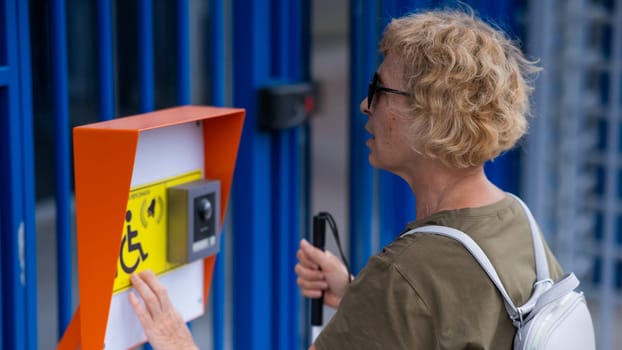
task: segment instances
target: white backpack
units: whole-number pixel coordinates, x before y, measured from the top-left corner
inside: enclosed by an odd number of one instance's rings
[[[524,305],[516,307],[508,295],[497,273],[492,264],[480,247],[464,232],[446,226],[429,225],[413,229],[403,234],[403,236],[415,233],[435,234],[452,238],[462,243],[469,252],[475,257],[502,295],[507,312],[517,330],[514,340],[514,350],[521,350],[525,349],[534,350],[557,349],[572,350],[595,350],[595,339],[592,321],[583,293],[574,291],[580,283],[573,273],[568,274],[555,283],[550,279],[548,265],[544,249],[535,220],[527,207],[519,198],[514,196],[522,206],[528,218],[534,246],[537,279],[530,297]]]

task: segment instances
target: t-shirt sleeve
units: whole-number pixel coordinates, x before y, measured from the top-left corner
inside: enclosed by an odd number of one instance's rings
[[[336,313],[315,341],[316,350],[344,349],[436,349],[437,345],[430,313],[414,287],[403,276],[397,267],[393,264],[383,261],[381,257],[375,256],[370,259],[368,264],[350,286]]]

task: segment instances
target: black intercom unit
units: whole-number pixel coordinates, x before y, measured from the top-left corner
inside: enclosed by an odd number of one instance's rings
[[[178,263],[186,263],[216,254],[219,250],[219,246],[220,188],[220,182],[215,180],[199,180],[171,187],[167,189],[168,203],[168,242],[168,261]]]

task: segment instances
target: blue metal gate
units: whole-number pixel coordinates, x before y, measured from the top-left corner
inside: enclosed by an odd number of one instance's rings
[[[303,172],[307,145],[305,126],[279,131],[267,132],[258,130],[256,105],[258,88],[277,83],[291,83],[309,80],[309,29],[310,2],[306,0],[297,1],[281,0],[248,0],[235,2],[233,8],[234,17],[233,36],[234,83],[233,105],[248,106],[234,182],[233,207],[233,315],[234,349],[292,349],[302,347],[299,327],[300,301],[293,270],[300,232],[306,231],[304,217],[309,215],[305,187],[308,170]]]
[[[214,349],[288,349],[305,347],[305,303],[298,294],[293,269],[298,239],[307,235],[309,223],[309,127],[305,125],[278,131],[260,131],[257,126],[257,91],[261,86],[310,81],[310,0],[214,0],[207,3],[184,0],[173,2],[98,0],[92,3],[75,0],[0,0],[0,235],[0,349],[36,349],[38,333],[35,214],[35,182],[45,177],[53,178],[53,184],[36,188],[55,197],[57,247],[58,331],[61,335],[73,313],[72,222],[71,149],[70,130],[73,125],[176,105],[194,103],[245,107],[247,115],[223,244],[214,275],[211,315],[212,330],[195,329],[195,333],[210,332]],[[373,170],[367,163],[365,119],[357,109],[368,82],[379,61],[377,46],[381,30],[391,17],[422,8],[455,5],[454,1],[351,0],[350,153],[350,253],[354,272],[361,269],[368,257],[393,238],[414,215],[415,200],[404,182],[389,173]],[[614,121],[619,110],[620,68],[613,63],[609,80],[601,83],[612,97],[601,103],[609,108],[601,124],[603,164],[596,160],[597,194],[607,200],[604,206],[593,201],[587,204],[596,214],[594,256],[601,259],[594,276],[602,308],[601,322],[612,325],[614,300],[619,293],[619,263],[616,237],[620,231],[615,206],[619,130],[603,121]],[[468,1],[481,16],[506,25],[512,37],[524,37],[527,1]],[[492,180],[504,189],[519,193],[520,152],[511,152],[485,167]],[[583,6],[609,8],[614,15],[609,61],[619,62],[620,10],[612,1],[573,0]],[[50,128],[54,145],[35,152],[33,136]],[[55,165],[54,175],[35,171],[35,161],[50,158]],[[197,8],[203,8],[207,25],[193,28]],[[542,189],[556,174],[543,175],[535,184]],[[543,138],[550,134],[550,126],[535,131]],[[596,10],[596,20],[608,24],[606,17]],[[553,1],[545,1],[547,13],[553,13]],[[613,341],[607,336],[602,345],[611,349]],[[525,191],[542,195],[542,191],[531,186]],[[204,49],[197,54],[196,42],[204,43]]]
[[[72,191],[70,130],[74,125],[188,103],[241,106],[247,108],[247,120],[240,150],[230,217],[226,229],[231,235],[223,245],[215,272],[212,294],[212,330],[198,330],[212,334],[213,344],[199,344],[219,349],[227,347],[291,349],[301,347],[302,337],[299,329],[301,304],[292,270],[298,240],[306,231],[308,211],[308,128],[306,124],[280,131],[263,132],[257,128],[257,90],[264,85],[309,81],[310,27],[310,1],[275,0],[210,1],[208,5],[187,0],[168,2],[139,1],[130,3],[108,0],[87,3],[73,0],[30,1],[3,0],[0,4],[0,105],[1,112],[0,163],[3,167],[0,179],[0,259],[0,297],[0,349],[37,349],[36,255],[33,133],[42,131],[33,127],[33,106],[42,126],[53,120],[53,153],[45,146],[39,158],[52,158],[55,166],[54,185],[41,185],[43,193],[53,187],[56,208],[58,315],[58,336],[62,335],[73,313],[72,289],[76,282],[73,274]],[[30,72],[30,28],[34,28],[36,96],[33,103]],[[203,59],[195,52],[191,55],[193,36],[203,47]],[[204,17],[199,20],[190,8],[203,10]],[[192,92],[195,85],[203,85],[202,95]],[[205,23],[205,27],[191,27],[192,23]],[[227,262],[233,265],[231,273],[227,273]]]
[[[34,175],[31,90],[28,6],[25,1],[6,0],[0,2],[0,163],[2,167],[0,174],[0,256],[1,260],[0,283],[0,348],[11,349],[36,349],[37,345],[36,257],[34,207]]]

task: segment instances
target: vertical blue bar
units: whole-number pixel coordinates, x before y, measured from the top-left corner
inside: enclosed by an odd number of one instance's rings
[[[289,323],[287,329],[287,338],[281,350],[301,348],[302,342],[299,324],[300,315],[301,313],[299,300],[300,294],[296,282],[296,276],[292,268],[296,263],[296,255],[300,234],[294,234],[301,231],[303,222],[301,215],[311,216],[307,208],[303,206],[306,211],[301,211],[305,183],[301,179],[301,171],[304,149],[301,149],[302,141],[303,128],[299,127],[290,131],[288,148],[296,151],[291,156],[290,166],[288,170],[288,175],[291,180],[288,193],[291,213],[289,224],[290,224],[285,233],[289,237],[288,241],[288,245],[283,253],[284,255],[284,282],[288,301],[286,310],[281,311],[287,313],[286,318]],[[304,147],[309,147],[307,143]]]
[[[226,87],[225,80],[225,43],[224,38],[226,34],[225,25],[225,12],[223,0],[214,0],[210,2],[211,6],[210,15],[210,24],[211,46],[210,53],[212,57],[211,64],[211,105],[225,106],[225,91]],[[216,259],[213,276],[212,287],[212,307],[213,349],[218,350],[224,350],[225,324],[225,270],[227,255],[227,235],[224,233],[228,230],[223,226],[222,232],[220,238],[220,251]]]
[[[70,212],[69,203],[70,197],[69,128],[67,69],[65,5],[65,0],[52,0],[50,4],[51,16],[50,20],[51,30],[52,92],[53,114],[55,118],[55,134],[56,138],[55,159],[56,210],[57,254],[58,297],[59,319],[59,338],[63,334],[70,320],[72,312],[71,295],[72,290],[71,279],[72,267]]]
[[[487,175],[492,182],[503,190],[515,193],[519,193],[520,173],[520,154],[515,150],[511,150],[499,156],[492,162],[485,163],[485,171]],[[515,31],[516,27],[516,23],[512,19],[512,15],[519,6],[514,2],[486,0],[473,5],[482,19],[502,24],[503,29],[511,35],[510,31]]]
[[[310,122],[302,126],[301,130],[292,141],[299,144],[304,143],[301,159],[302,172],[298,174],[292,174],[292,179],[301,178],[302,191],[298,194],[303,197],[294,201],[303,205],[299,212],[302,217],[299,221],[299,225],[302,225],[302,237],[310,237],[311,221],[312,214],[311,209],[312,198],[311,195],[311,131]],[[300,13],[302,14],[300,19],[301,31],[300,39],[302,44],[300,62],[300,76],[303,81],[311,81],[311,69],[312,65],[311,58],[311,45],[312,41],[311,34],[311,25],[313,16],[311,2],[310,0],[301,0]],[[295,296],[292,300],[297,301],[297,315],[294,319],[295,323],[298,328],[294,331],[299,335],[298,339],[293,340],[298,342],[290,348],[305,348],[310,342],[310,333],[311,329],[309,325],[310,315],[310,310],[307,306],[307,300],[302,298],[297,286],[292,283],[293,291]],[[290,266],[294,266],[296,258],[292,254]],[[293,252],[297,251],[297,246],[291,251]],[[300,334],[300,329],[304,331]],[[297,240],[294,244],[298,245]]]
[[[225,63],[225,38],[227,31],[225,27],[225,10],[223,0],[214,0],[210,2],[212,7],[210,12],[211,36],[211,41],[212,45],[211,50],[212,61],[211,74],[212,78],[211,91],[211,104],[219,106],[224,106],[225,102],[225,72],[226,68]]]
[[[356,274],[365,264],[368,258],[373,252],[372,242],[373,194],[373,184],[374,172],[368,163],[369,149],[364,145],[369,135],[364,128],[366,121],[366,116],[362,115],[359,109],[360,102],[364,97],[369,80],[376,68],[377,60],[378,17],[376,0],[352,0],[350,4],[351,18],[351,35],[350,39],[352,71],[350,81],[350,156],[349,173],[350,183],[349,190],[350,210],[349,215],[350,231],[350,251],[352,271]]]
[[[11,82],[6,86],[0,88],[0,105],[5,107],[9,115],[4,118],[7,124],[3,125],[2,150],[7,158],[2,161],[10,168],[2,172],[2,190],[1,197],[3,213],[3,230],[2,274],[4,279],[3,286],[3,346],[7,349],[25,349],[25,282],[23,278],[24,271],[20,259],[20,250],[23,250],[23,228],[22,171],[20,143],[21,139],[19,108],[19,98],[16,83],[16,69],[11,69]],[[15,23],[12,19],[7,19],[10,28],[14,28]],[[10,54],[15,54],[13,45],[10,50]],[[7,9],[15,10],[10,4]]]
[[[299,306],[295,275],[292,268],[301,227],[300,216],[301,193],[303,184],[300,177],[302,147],[299,136],[302,131],[300,126],[274,132],[273,138],[273,152],[274,156],[273,169],[276,175],[273,182],[273,203],[274,242],[277,249],[273,259],[274,278],[276,289],[273,299],[275,312],[272,326],[274,349],[289,349],[300,348],[300,332],[298,326]],[[279,57],[279,67],[274,73],[278,76],[277,80],[288,82],[301,81],[301,56],[303,52],[301,20],[302,16],[300,1],[278,0],[273,3],[280,10],[272,12],[279,17],[272,21],[272,41],[273,57]]]
[[[98,39],[99,61],[98,71],[99,77],[99,102],[100,120],[109,120],[115,117],[114,81],[113,47],[112,32],[112,7],[111,0],[97,0],[97,31]]]
[[[33,133],[32,96],[29,19],[29,8],[28,1],[17,1],[17,8],[19,59],[20,111],[22,126],[22,148],[24,215],[25,225],[24,237],[26,280],[26,349],[35,350],[38,344],[37,323],[37,295],[36,232],[35,221],[34,148]]]
[[[290,187],[287,192],[289,204],[288,213],[290,218],[289,225],[283,234],[288,237],[288,244],[281,253],[283,257],[282,277],[284,285],[283,291],[287,296],[287,303],[281,313],[285,313],[283,320],[287,326],[282,334],[285,338],[282,342],[282,350],[302,348],[301,335],[299,324],[300,314],[300,294],[296,282],[296,275],[292,269],[296,262],[296,252],[299,245],[300,232],[303,228],[302,215],[310,217],[309,207],[305,207],[303,203],[304,186],[306,185],[302,177],[303,163],[307,148],[310,148],[309,142],[302,143],[302,138],[306,124],[286,131],[288,139],[284,146],[294,151],[290,153],[289,167],[286,169]],[[310,12],[304,12],[308,7],[304,0],[298,0],[290,3],[289,12],[283,20],[284,25],[288,25],[284,31],[291,34],[287,37],[288,44],[280,49],[286,51],[289,63],[286,72],[289,79],[296,81],[308,81],[310,74],[310,67],[306,64],[310,58],[304,56],[310,54],[310,41],[306,40],[310,34]]]
[[[177,101],[177,105],[185,105],[190,104],[190,60],[189,7],[189,0],[177,0],[177,44],[178,72]]]
[[[481,18],[487,21],[491,20],[495,22],[495,23],[499,23],[505,26],[504,30],[514,27],[515,23],[508,23],[511,19],[512,12],[517,6],[516,2],[505,1],[489,0],[481,0],[472,5],[478,12]]]
[[[2,305],[4,304],[4,290],[2,282],[4,275],[3,269],[4,268],[0,267],[0,339],[5,339],[4,338],[4,309]],[[4,257],[2,253],[3,243],[4,239],[8,234],[4,234],[4,227],[2,221],[2,216],[4,212],[4,204],[2,199],[0,197],[0,261],[4,266]],[[0,151],[0,164],[4,166],[10,165],[5,160],[2,151]],[[5,181],[4,177],[0,175],[0,185],[4,186]],[[4,341],[0,340],[0,350],[4,349]],[[3,108],[2,104],[0,101],[0,108]],[[4,191],[0,189],[0,193],[3,193]],[[1,141],[0,144],[4,145]],[[4,125],[1,122],[0,125]]]
[[[391,0],[389,1],[385,1],[382,3],[383,9],[382,16],[385,27],[392,19],[405,15],[412,12],[416,9],[416,1],[412,0]]]
[[[23,257],[24,247],[24,218],[22,169],[22,135],[20,115],[19,62],[17,30],[17,11],[15,1],[7,1],[1,4],[5,23],[0,24],[5,26],[1,32],[5,34],[6,44],[5,52],[8,64],[5,68],[5,86],[0,87],[0,106],[4,108],[0,122],[0,157],[8,169],[4,169],[0,174],[0,210],[2,210],[2,248],[3,248],[1,265],[3,281],[3,331],[2,346],[6,349],[26,349],[26,329],[25,269]]]
[[[153,111],[155,107],[154,98],[154,61],[153,38],[153,8],[151,0],[139,0],[137,13],[138,17],[138,31],[139,77],[140,103],[140,112],[143,113]],[[143,350],[151,350],[153,349],[150,343],[143,345]],[[182,15],[179,12],[182,8],[178,8],[178,16],[177,18],[179,21]],[[178,33],[178,41],[186,33]],[[181,67],[183,61],[178,61],[178,67]],[[178,30],[181,26],[178,21]],[[191,331],[190,324],[188,325]]]
[[[233,3],[234,22],[233,35],[234,81],[234,105],[245,106],[247,110],[234,178],[233,204],[234,214],[233,230],[234,272],[234,327],[234,349],[272,349],[273,345],[271,333],[272,317],[271,297],[273,276],[270,264],[273,251],[271,239],[272,227],[270,218],[271,194],[271,151],[269,134],[257,132],[256,88],[269,80],[268,74],[270,53],[268,49],[271,45],[269,34],[270,13],[268,0],[241,0]]]
[[[272,239],[274,251],[271,263],[273,272],[273,290],[271,302],[273,310],[273,317],[270,329],[272,334],[272,349],[286,349],[286,345],[289,327],[285,308],[289,303],[285,278],[287,272],[282,265],[286,264],[287,258],[286,254],[291,238],[287,231],[290,226],[290,211],[291,204],[288,200],[288,193],[291,189],[291,180],[288,176],[288,171],[291,151],[288,147],[288,141],[289,135],[287,130],[274,131],[272,135],[272,152],[273,156],[271,165],[273,173],[272,190],[271,220],[273,224]],[[270,72],[273,78],[280,82],[292,81],[287,76],[288,65],[289,33],[290,29],[286,22],[289,15],[288,1],[272,0],[270,6],[272,10],[272,21],[268,23],[271,40],[271,48]]]
[[[3,271],[6,264],[5,262],[6,256],[3,251],[5,245],[4,241],[10,234],[7,223],[9,222],[8,211],[3,209],[5,205],[5,198],[9,197],[4,191],[10,187],[5,184],[8,180],[4,170],[0,174],[0,265],[0,304],[0,350],[4,349],[4,341],[8,336],[5,337],[4,324],[5,312],[4,303],[8,301],[7,293],[4,292],[4,285],[8,285],[4,280],[9,275]],[[9,118],[0,119],[0,165],[10,168],[10,159],[8,143],[9,138],[5,137],[4,130],[8,131]],[[0,0],[0,39],[5,37],[9,30],[7,16],[7,7],[6,0]],[[0,113],[5,113],[9,111],[8,101],[6,98],[4,83],[0,83]],[[6,42],[0,42],[0,54],[5,55],[10,51]]]
[[[154,108],[154,62],[153,39],[153,13],[151,0],[140,0],[138,4],[138,32],[139,56],[140,108],[141,112],[151,112]]]
[[[294,165],[289,162],[295,150],[290,150],[289,141],[292,131],[286,130],[275,132],[273,139],[274,156],[272,165],[275,172],[273,191],[273,201],[272,212],[273,228],[272,241],[276,250],[273,255],[272,265],[273,269],[274,292],[272,296],[272,302],[274,313],[273,323],[271,327],[273,342],[273,349],[292,349],[288,345],[288,338],[293,334],[288,334],[292,327],[292,321],[289,317],[291,302],[287,282],[289,282],[288,273],[292,271],[288,257],[295,250],[291,250],[293,238],[293,232],[289,231],[291,227],[293,203],[291,203],[289,193],[296,190],[294,181],[289,176],[289,169]]]

